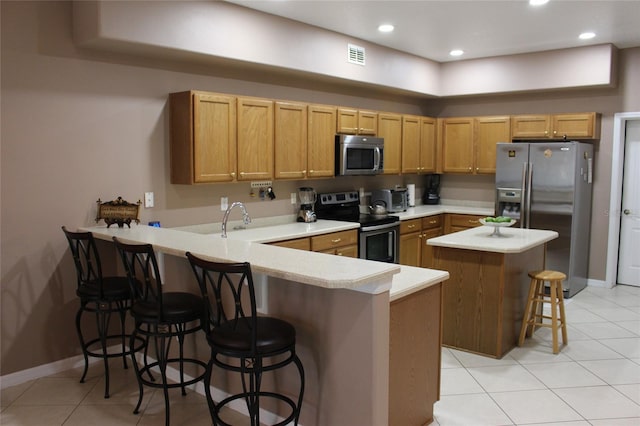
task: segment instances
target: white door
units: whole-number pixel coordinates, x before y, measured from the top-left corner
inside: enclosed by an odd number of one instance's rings
[[[640,120],[628,120],[626,123],[623,186],[621,213],[618,276],[617,283],[640,286],[640,163]]]

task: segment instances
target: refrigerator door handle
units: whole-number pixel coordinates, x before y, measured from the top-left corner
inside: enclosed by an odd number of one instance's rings
[[[531,213],[532,189],[532,181],[533,167],[533,163],[530,162],[525,164],[525,168],[527,169],[526,184],[526,199],[525,203],[526,219],[526,229],[531,227],[530,219]]]
[[[523,163],[521,183],[521,198],[520,203],[521,201],[520,216],[521,216],[520,225],[521,228],[526,228],[526,222],[528,219],[526,216],[527,212],[526,205],[526,190],[527,184],[526,186],[527,170],[527,163]]]

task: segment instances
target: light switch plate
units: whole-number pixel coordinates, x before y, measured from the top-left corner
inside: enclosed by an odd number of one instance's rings
[[[291,192],[293,193],[290,193],[291,204],[296,204],[297,202],[297,194],[295,192]]]
[[[228,207],[228,197],[221,197],[220,201],[221,201],[220,205],[221,211],[226,211]]]
[[[154,193],[152,192],[145,192],[144,202],[145,208],[150,208],[154,207]]]

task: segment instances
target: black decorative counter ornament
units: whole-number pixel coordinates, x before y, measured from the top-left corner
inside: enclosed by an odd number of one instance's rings
[[[139,224],[139,210],[141,203],[140,199],[136,204],[128,202],[119,197],[115,200],[102,203],[100,199],[97,200],[98,207],[96,221],[99,222],[102,218],[109,228],[112,224],[116,224],[122,229],[125,223],[130,229],[130,224],[132,220]]]

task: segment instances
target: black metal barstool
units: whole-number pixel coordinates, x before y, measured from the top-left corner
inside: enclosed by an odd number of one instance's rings
[[[305,385],[303,365],[296,353],[296,330],[290,323],[279,319],[257,315],[254,285],[249,263],[218,263],[199,258],[188,252],[186,254],[192,266],[205,300],[206,320],[204,327],[211,350],[211,355],[205,379],[205,391],[214,425],[231,426],[220,418],[220,411],[226,404],[239,399],[245,399],[252,426],[260,426],[260,398],[272,398],[288,404],[292,412],[275,426],[288,424],[292,421],[297,425],[299,419]],[[296,364],[300,377],[300,389],[297,402],[286,395],[261,389],[263,373],[282,368],[292,363]],[[212,398],[210,387],[213,365],[226,370],[240,373],[242,384],[242,392],[228,397],[215,404]]]
[[[170,426],[170,407],[168,389],[181,387],[182,395],[186,395],[185,387],[196,383],[204,378],[206,372],[207,364],[199,359],[184,357],[184,336],[195,333],[203,329],[204,309],[203,299],[198,295],[186,292],[164,292],[156,257],[151,244],[127,244],[113,237],[115,244],[122,258],[130,283],[141,283],[135,290],[131,311],[135,325],[132,340],[139,334],[143,337],[146,343],[144,348],[143,365],[139,366],[134,353],[132,359],[139,386],[139,399],[133,414],[138,414],[143,397],[143,385],[162,389],[164,393],[165,407],[165,425]],[[168,383],[167,378],[167,366],[178,364],[180,378],[178,383]],[[152,339],[157,360],[149,364],[148,357],[149,339]],[[197,372],[190,380],[185,380],[185,365],[193,366]],[[177,337],[179,353],[177,357],[170,355],[171,341]],[[161,382],[157,384],[150,370],[157,367],[161,376]]]
[[[76,327],[84,358],[84,370],[79,382],[84,383],[88,371],[89,357],[103,358],[105,374],[105,388],[104,397],[109,399],[109,358],[122,357],[124,369],[128,368],[126,357],[133,352],[126,345],[128,340],[131,336],[126,334],[125,329],[126,312],[130,310],[131,304],[131,290],[128,278],[124,276],[111,276],[103,277],[101,263],[95,240],[91,232],[72,232],[62,225],[62,229],[67,239],[76,269],[77,281],[76,293],[80,300],[80,307],[76,315]],[[81,325],[81,319],[85,312],[95,313],[98,337],[86,342]],[[109,327],[112,314],[118,314],[120,321],[120,334],[109,334]],[[108,342],[116,339],[120,340],[121,350],[108,352]],[[137,347],[142,348],[142,339],[136,339]],[[99,351],[95,348],[99,343]]]

